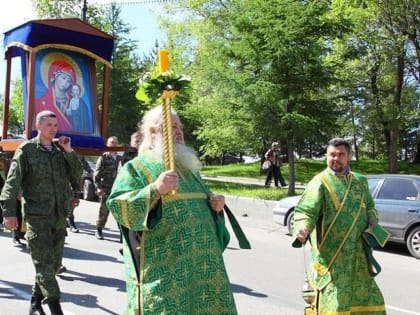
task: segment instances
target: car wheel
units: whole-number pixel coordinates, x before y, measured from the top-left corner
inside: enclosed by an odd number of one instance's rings
[[[411,231],[408,236],[407,241],[406,240],[407,247],[411,255],[417,259],[420,259],[420,226],[415,226]]]
[[[287,227],[289,234],[293,234],[294,218],[294,211],[292,210],[287,217]]]
[[[88,179],[85,179],[83,183],[83,198],[84,200],[93,201],[95,200],[95,194],[93,182]]]

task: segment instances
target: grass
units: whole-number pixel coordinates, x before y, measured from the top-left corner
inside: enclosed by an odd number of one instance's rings
[[[277,200],[287,196],[288,189],[276,189],[272,188],[268,189],[264,187],[252,185],[245,185],[230,183],[226,183],[214,181],[207,181],[208,184],[212,191],[227,195],[232,195],[259,199],[272,200]],[[265,179],[265,175],[260,173],[260,162],[248,164],[232,164],[221,166],[205,166],[202,171],[202,175],[209,176],[249,177],[254,178]],[[297,183],[308,183],[312,177],[321,171],[326,167],[326,161],[310,160],[299,160],[295,162],[295,175]],[[387,161],[365,160],[359,161],[353,161],[350,163],[352,170],[366,175],[371,174],[380,174],[387,173]],[[399,160],[398,165],[399,173],[404,174],[411,174],[420,175],[420,165]],[[284,164],[281,169],[283,177],[287,180],[289,176],[288,164]],[[302,194],[302,190],[296,189],[296,194]]]
[[[211,190],[212,191],[221,194],[226,195],[230,195],[243,197],[247,197],[256,199],[273,200],[277,200],[286,197],[288,192],[287,188],[285,189],[265,188],[267,187],[252,185],[245,185],[233,183],[228,183],[208,180],[207,183]],[[301,189],[296,189],[296,194],[300,194],[304,191]]]

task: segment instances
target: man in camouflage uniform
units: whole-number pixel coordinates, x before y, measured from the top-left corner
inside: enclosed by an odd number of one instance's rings
[[[97,229],[95,235],[97,239],[102,240],[104,239],[102,231],[106,224],[109,215],[109,211],[106,205],[106,201],[109,195],[118,170],[121,158],[116,152],[104,152],[98,159],[96,165],[94,173],[94,182],[96,189],[96,193],[100,199],[100,206],[98,218],[96,222],[96,227]],[[112,136],[107,139],[106,145],[109,147],[113,147],[118,146],[118,137]]]
[[[141,131],[137,131],[133,133],[132,134],[130,140],[130,146],[124,153],[122,157],[121,166],[122,166],[127,162],[136,157],[137,157],[138,153],[138,148],[142,141],[142,136]]]
[[[45,314],[40,303],[48,304],[52,315],[63,315],[59,301],[61,294],[56,278],[56,271],[59,267],[62,259],[66,230],[66,220],[70,202],[73,198],[72,188],[74,192],[80,190],[79,180],[82,173],[82,166],[76,154],[71,147],[71,140],[67,137],[60,137],[57,143],[52,142],[58,129],[57,119],[55,113],[50,111],[40,111],[36,117],[37,137],[25,142],[19,146],[14,155],[7,178],[0,197],[5,219],[5,226],[10,229],[16,228],[18,224],[16,216],[17,198],[18,193],[22,192],[22,201],[23,217],[26,223],[27,230],[25,235],[36,273],[29,314]]]

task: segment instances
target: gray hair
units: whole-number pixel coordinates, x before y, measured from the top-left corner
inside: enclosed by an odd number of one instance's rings
[[[162,134],[163,116],[163,109],[161,105],[159,105],[148,111],[144,114],[141,124],[141,132],[143,136],[143,140],[139,148],[139,152],[146,151],[154,146],[152,135],[153,132],[160,134]],[[171,114],[177,116],[176,112],[171,107]]]

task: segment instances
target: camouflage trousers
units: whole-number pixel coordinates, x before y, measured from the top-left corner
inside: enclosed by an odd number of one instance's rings
[[[61,294],[56,277],[56,272],[61,265],[66,233],[65,220],[64,218],[56,223],[48,222],[32,224],[34,220],[28,220],[27,225],[26,237],[29,250],[35,270],[35,284],[32,290],[32,294],[42,295],[44,298],[42,303],[47,303],[60,298]]]
[[[100,205],[98,217],[96,223],[97,228],[104,228],[108,219],[109,215],[109,210],[106,204],[106,201],[108,197],[108,195],[102,195],[104,196],[100,197]]]

